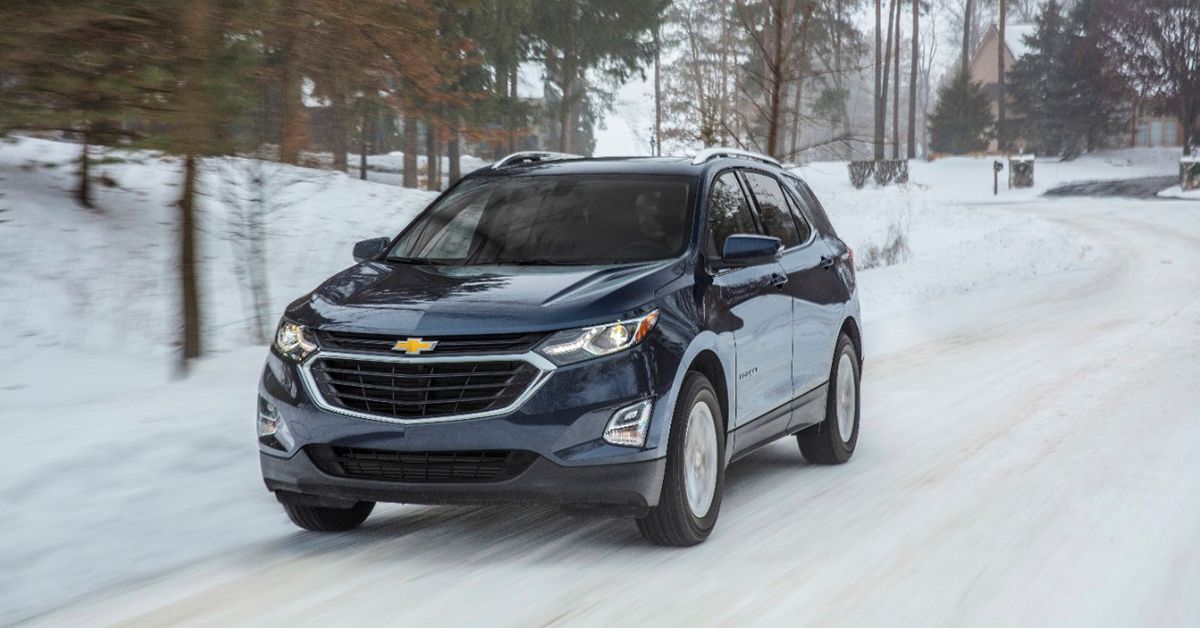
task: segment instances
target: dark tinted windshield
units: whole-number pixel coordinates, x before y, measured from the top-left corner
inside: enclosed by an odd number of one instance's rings
[[[605,264],[666,259],[680,255],[686,246],[692,185],[688,178],[655,176],[542,175],[500,178],[485,178],[464,182],[409,227],[389,256],[393,258],[455,264]]]

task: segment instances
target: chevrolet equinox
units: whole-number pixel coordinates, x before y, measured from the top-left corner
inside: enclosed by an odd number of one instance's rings
[[[795,434],[806,460],[835,465],[849,460],[858,439],[862,350],[853,258],[808,185],[770,158],[731,149],[708,149],[693,157],[589,159],[556,153],[518,153],[469,175],[440,196],[396,237],[366,240],[354,246],[355,263],[285,309],[259,385],[257,429],[264,481],[297,526],[316,531],[344,531],[362,524],[378,501],[423,504],[540,503],[633,516],[646,539],[662,545],[694,545],[709,536],[718,517],[726,466],[775,439]]]

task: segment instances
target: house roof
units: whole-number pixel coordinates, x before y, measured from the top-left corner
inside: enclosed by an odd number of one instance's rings
[[[1008,50],[1014,60],[1018,60],[1028,52],[1028,47],[1024,41],[1024,37],[1035,32],[1037,24],[1007,24],[1005,32],[1005,43]],[[994,46],[994,42],[998,35],[998,28],[997,24],[992,24],[985,33],[976,49],[972,55],[970,63],[974,65],[975,61],[987,46]]]
[[[1028,47],[1023,40],[1027,36],[1032,36],[1036,30],[1036,24],[1008,24],[1005,30],[1005,42],[1014,58],[1018,60],[1028,52]]]

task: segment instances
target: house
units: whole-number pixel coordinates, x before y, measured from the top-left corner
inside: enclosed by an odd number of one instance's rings
[[[998,26],[991,25],[973,55],[968,66],[968,71],[972,81],[982,85],[992,102],[992,114],[994,120],[998,117],[998,83],[999,69],[997,56],[1000,52]],[[1018,60],[1027,53],[1027,47],[1024,42],[1024,37],[1033,34],[1037,26],[1033,24],[1008,24],[1005,30],[1005,43],[1003,49],[1006,77]],[[1007,96],[1006,118],[1011,119],[1019,117],[1013,106],[1012,95]],[[989,145],[988,152],[998,152],[997,142],[994,138]],[[1020,140],[1014,140],[1014,146],[1020,146]]]
[[[1184,132],[1182,125],[1175,117],[1142,114],[1153,109],[1147,106],[1135,106],[1131,103],[1132,118],[1130,127],[1134,132],[1113,142],[1130,146],[1143,147],[1179,147],[1183,146]],[[993,119],[998,116],[998,55],[1000,51],[998,26],[991,25],[972,57],[968,67],[969,74],[973,81],[982,85],[991,98]],[[1010,24],[1006,26],[1003,51],[1007,76],[1017,61],[1028,52],[1024,39],[1035,32],[1036,24]],[[1009,120],[1021,117],[1020,111],[1015,110],[1010,93],[1005,115]],[[997,152],[997,142],[993,139],[989,146],[989,152]],[[1019,147],[1021,143],[1019,139],[1013,142],[1013,147]]]

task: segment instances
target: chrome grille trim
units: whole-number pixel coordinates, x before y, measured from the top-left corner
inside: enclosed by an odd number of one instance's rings
[[[405,356],[392,356],[373,353],[343,352],[326,351],[318,349],[298,367],[306,392],[316,405],[326,411],[357,418],[396,424],[433,424],[501,416],[516,411],[539,390],[556,368],[551,361],[532,351],[519,354],[493,354],[413,357]],[[523,361],[536,368],[538,373],[521,394],[507,406],[489,411],[425,418],[399,418],[356,411],[336,406],[326,400],[312,372],[312,366],[315,361],[322,358],[355,360],[390,363],[506,362]]]

